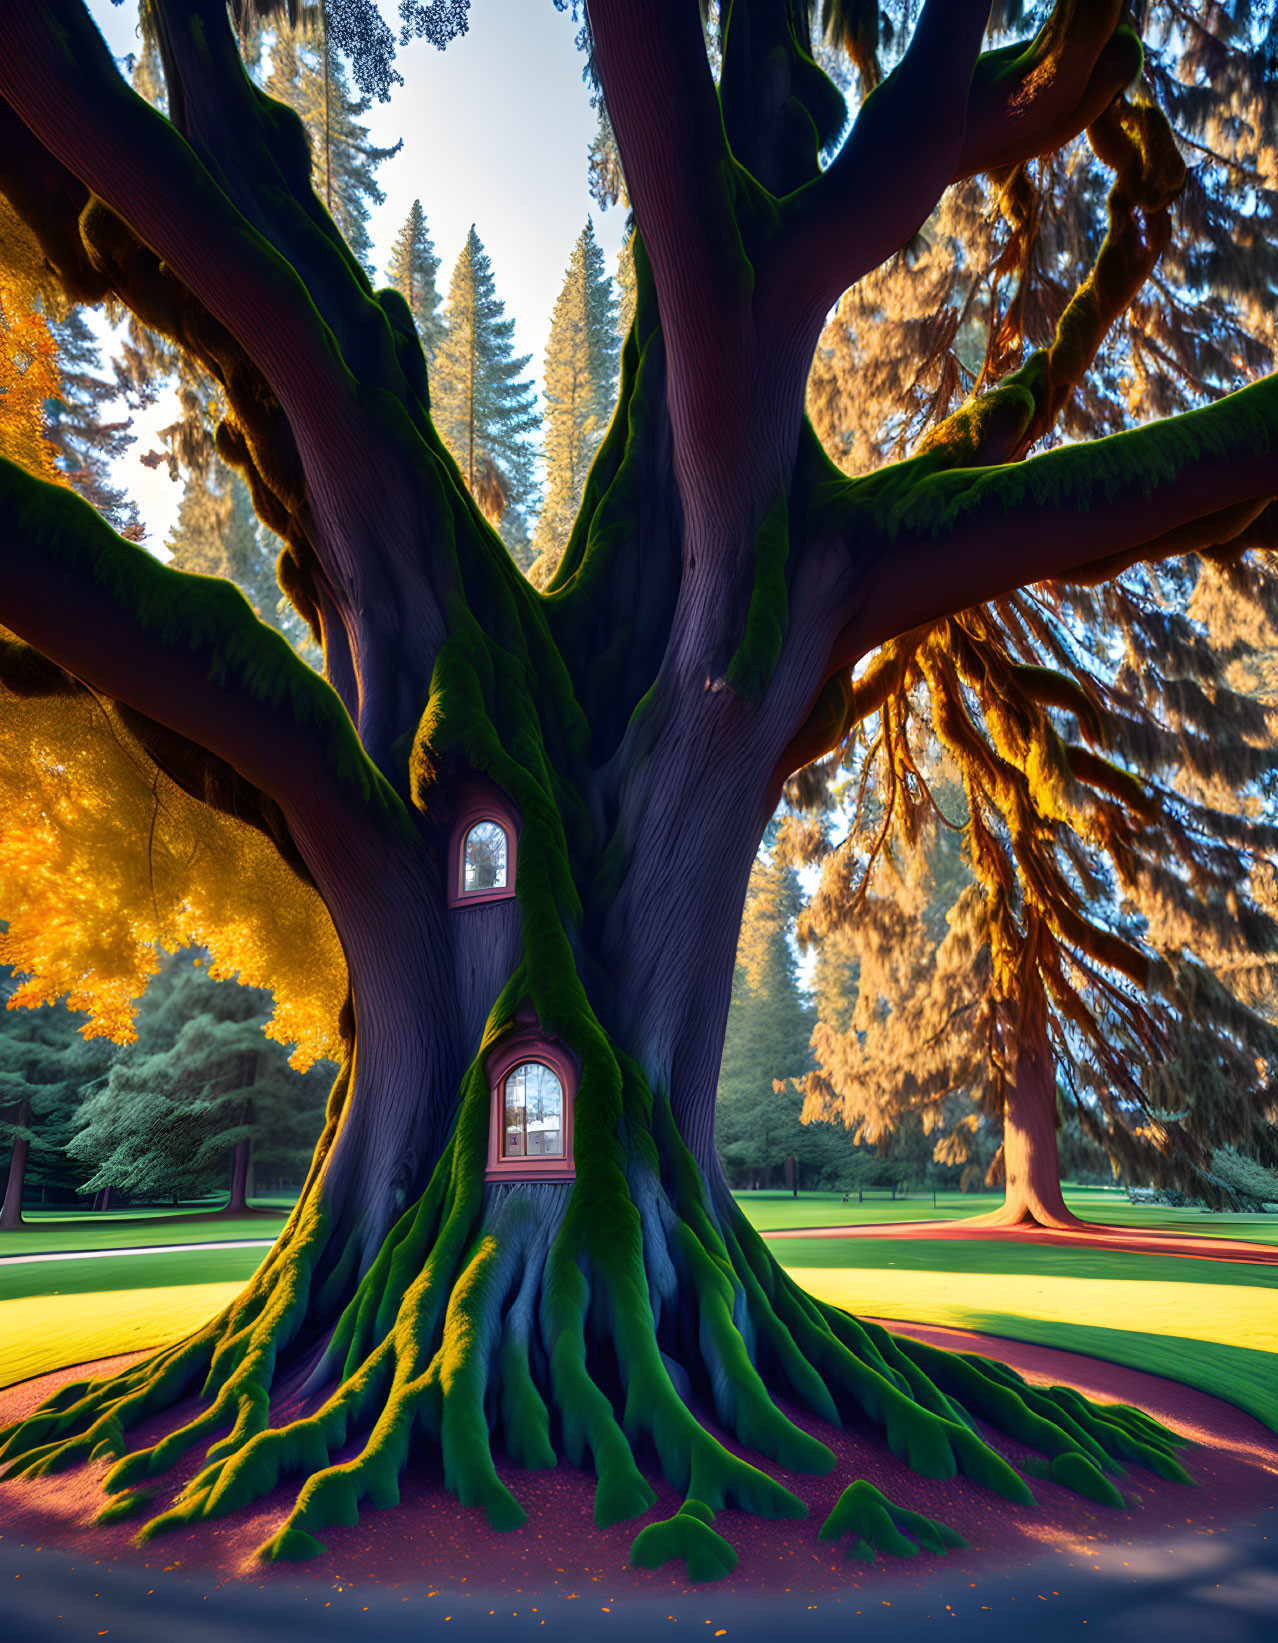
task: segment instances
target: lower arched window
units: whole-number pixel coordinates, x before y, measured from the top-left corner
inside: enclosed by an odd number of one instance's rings
[[[503,1087],[503,1122],[502,1157],[507,1159],[552,1157],[562,1159],[564,1155],[564,1090],[559,1076],[542,1061],[531,1060],[520,1063],[506,1075]]]
[[[578,1075],[577,1061],[560,1042],[542,1034],[532,1023],[520,1026],[489,1056],[486,1065],[491,1094],[490,1138],[487,1179],[565,1181],[573,1178],[573,1111]]]

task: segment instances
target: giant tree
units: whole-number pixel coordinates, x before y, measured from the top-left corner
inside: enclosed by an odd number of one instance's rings
[[[1178,1476],[1168,1434],[1135,1411],[1106,1412],[862,1323],[801,1293],[736,1209],[715,1156],[713,1100],[741,908],[752,862],[785,780],[841,735],[854,664],[898,635],[1033,581],[1216,544],[1245,544],[1277,489],[1278,383],[1269,378],[1202,410],[1109,439],[1019,459],[1053,415],[1050,373],[1026,380],[988,423],[862,480],[832,467],[803,419],[806,375],[825,316],[841,291],[905,246],[950,183],[1050,149],[1099,121],[1140,149],[1141,118],[1122,99],[1141,58],[1121,0],[1061,0],[1037,36],[983,55],[988,0],[924,0],[900,66],[866,100],[832,164],[819,159],[845,123],[845,102],[813,60],[800,0],[736,0],[711,65],[696,0],[591,0],[596,64],[636,216],[637,298],[616,413],[557,574],[543,593],[528,585],[481,514],[430,420],[427,367],[404,299],[372,290],[312,193],[302,127],[244,74],[221,0],[157,0],[169,119],[129,90],[76,0],[9,7],[0,67],[0,183],[75,296],[116,297],[187,350],[225,387],[218,451],[245,474],[259,514],[286,542],[280,582],[324,644],[325,678],[309,671],[228,586],[168,570],[119,537],[80,499],[6,464],[0,480],[4,763],[49,797],[11,815],[0,889],[33,996],[60,990],[127,1033],[131,973],[155,961],[147,937],[196,939],[277,994],[278,1032],[337,1047],[343,1061],[308,1182],[278,1243],[241,1296],[190,1338],[107,1381],[74,1383],[6,1438],[6,1457],[34,1472],[109,1455],[113,1516],[140,1510],[176,1456],[215,1437],[201,1472],[142,1532],[228,1513],[293,1475],[300,1493],[267,1554],[303,1557],[364,1502],[392,1506],[414,1440],[438,1446],[448,1487],[501,1528],[523,1517],[491,1461],[495,1442],[525,1466],[591,1462],[601,1524],[644,1513],[654,1498],[636,1459],[650,1453],[691,1507],[635,1549],[641,1559],[722,1548],[706,1520],[722,1504],[801,1517],[804,1504],[763,1469],[829,1470],[833,1452],[773,1403],[775,1393],[820,1420],[867,1419],[905,1464],[934,1477],[962,1472],[1023,1501],[1029,1485],[974,1429],[976,1416],[1044,1451],[1057,1478],[1117,1505],[1110,1473],[1128,1458]],[[528,1035],[576,1072],[572,1179],[489,1179],[491,1069]],[[477,793],[518,831],[513,894],[465,903],[452,848]],[[194,1393],[199,1409],[154,1446],[130,1451],[128,1429]]]

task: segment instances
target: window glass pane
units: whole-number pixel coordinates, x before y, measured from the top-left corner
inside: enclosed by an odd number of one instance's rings
[[[563,1107],[563,1092],[560,1080],[549,1067],[539,1062],[528,1062],[519,1065],[506,1077],[504,1091],[504,1157],[564,1156]]]
[[[504,1136],[503,1155],[509,1157],[520,1157],[525,1155],[525,1133],[526,1093],[525,1066],[515,1069],[506,1079],[504,1093]]]
[[[504,829],[496,822],[484,821],[471,828],[466,836],[463,855],[463,889],[466,893],[505,888],[507,884],[507,837]]]

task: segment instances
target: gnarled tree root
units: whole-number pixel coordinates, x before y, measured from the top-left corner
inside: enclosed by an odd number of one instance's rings
[[[873,1561],[877,1550],[897,1557],[913,1557],[920,1549],[940,1554],[968,1543],[954,1530],[921,1514],[895,1505],[875,1487],[864,1480],[857,1480],[845,1490],[822,1526],[818,1536],[820,1540],[836,1541],[850,1535],[846,1551],[847,1557]]]
[[[151,1510],[155,1482],[187,1449],[205,1442],[205,1463],[169,1505],[143,1522],[138,1539],[226,1514],[262,1498],[287,1476],[304,1479],[290,1513],[259,1555],[290,1559],[318,1554],[324,1529],[357,1522],[361,1505],[393,1506],[414,1445],[424,1440],[442,1456],[445,1484],[464,1504],[482,1507],[495,1531],[517,1527],[526,1515],[494,1467],[494,1442],[526,1469],[590,1461],[597,1478],[595,1517],[600,1526],[644,1514],[656,1498],[638,1463],[646,1451],[687,1502],[674,1518],[641,1531],[631,1556],[646,1568],[681,1557],[694,1581],[725,1574],[736,1558],[711,1521],[728,1504],[763,1516],[804,1517],[809,1509],[793,1492],[727,1448],[695,1412],[704,1406],[730,1438],[790,1472],[828,1473],[833,1452],[775,1408],[774,1391],[834,1425],[849,1417],[878,1427],[894,1455],[926,1478],[964,1475],[1025,1506],[1035,1499],[1024,1476],[977,1431],[977,1420],[1044,1456],[1046,1476],[1099,1502],[1123,1504],[1112,1479],[1131,1463],[1189,1482],[1173,1453],[1181,1440],[1136,1408],[1094,1406],[1068,1388],[1034,1388],[1002,1364],[896,1337],[805,1295],[779,1266],[730,1199],[715,1207],[662,1112],[652,1113],[655,1147],[633,1150],[628,1180],[619,1173],[614,1192],[580,1198],[581,1185],[460,1186],[471,1173],[440,1166],[423,1198],[401,1218],[338,1318],[306,1385],[305,1413],[271,1424],[288,1350],[341,1270],[327,1250],[329,1277],[312,1281],[328,1239],[324,1214],[301,1208],[244,1294],[195,1335],[112,1378],[66,1386],[0,1440],[8,1473],[49,1474],[86,1459],[111,1457],[104,1522]],[[897,1508],[861,1481],[848,1488],[821,1534],[851,1534],[854,1554],[958,1544],[952,1531]],[[180,1400],[202,1375],[199,1412],[148,1448],[128,1449],[127,1429]]]

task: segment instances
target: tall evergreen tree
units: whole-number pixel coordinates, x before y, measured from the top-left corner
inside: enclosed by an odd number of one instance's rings
[[[7,1010],[4,1005],[15,990],[14,974],[6,968],[0,971],[0,1172],[0,1231],[21,1229],[23,1191],[34,1180],[68,1186],[64,1149],[71,1135],[81,1087],[101,1076],[118,1051],[103,1039],[85,1040],[77,1030],[86,1018],[51,1003],[35,1009]]]
[[[797,1189],[797,1169],[807,1166],[811,1184],[820,1173],[837,1174],[839,1155],[853,1150],[841,1127],[800,1123],[801,1100],[791,1082],[813,1064],[808,1042],[814,1023],[812,1012],[801,996],[791,936],[801,897],[795,871],[766,856],[760,856],[752,870],[739,942],[717,1095],[716,1144],[732,1179],[750,1186],[771,1184],[786,1173]]]
[[[272,40],[266,89],[270,95],[289,105],[302,118],[311,142],[312,186],[367,274],[373,276],[372,245],[367,226],[371,206],[383,204],[386,197],[375,180],[375,168],[398,152],[402,143],[383,149],[369,142],[367,127],[359,122],[371,105],[368,99],[356,100],[351,96],[342,59],[333,49],[321,7],[316,15],[318,25],[312,34],[295,33],[281,23]]]
[[[213,979],[201,955],[188,951],[170,955],[148,987],[139,1009],[139,1039],[119,1052],[104,1083],[90,1093],[78,1111],[68,1153],[92,1171],[80,1191],[95,1192],[108,1188],[132,1196],[157,1198],[201,1196],[228,1181],[231,1212],[244,1212],[254,1149],[265,1149],[277,1173],[300,1174],[322,1122],[327,1065],[300,1075],[289,1066],[284,1049],[263,1036],[262,1028],[271,1010],[269,993]]]
[[[282,598],[275,571],[274,537],[256,519],[244,480],[213,456],[206,466],[189,473],[177,519],[165,544],[176,568],[196,574],[231,579],[242,591],[260,619],[276,629],[312,664],[317,665],[321,656],[304,623]]]
[[[618,295],[617,304],[617,330],[619,339],[623,344],[634,320],[637,300],[637,280],[634,250],[634,236],[632,230],[625,237],[618,253],[616,279]]]
[[[877,1097],[891,1109],[979,1069],[990,1116],[1003,1119],[1008,1196],[1002,1216],[1080,1225],[1064,1208],[1056,1178],[1057,1072],[1074,1122],[1132,1176],[1188,1187],[1210,1167],[1214,1140],[1268,1146],[1267,1026],[1234,993],[1234,980],[1273,944],[1273,927],[1245,886],[1271,844],[1256,799],[1274,755],[1264,718],[1232,692],[1185,613],[1195,574],[1139,568],[1096,587],[1049,587],[1012,595],[903,636],[877,658],[847,699],[849,740],[827,768],[856,763],[887,820],[842,852],[866,863],[899,818],[898,845],[913,849],[930,799],[916,769],[921,748],[934,734],[950,753],[968,792],[968,852],[985,896],[954,909],[977,969],[918,963],[911,999],[897,967],[887,1060],[895,1075],[868,1069],[867,1048],[855,1035],[829,1033],[808,1111],[857,1117]],[[830,455],[851,474],[913,451],[931,463],[1015,461],[1037,440],[1105,433],[1216,398],[1236,370],[1266,365],[1272,352],[1272,195],[1246,196],[1233,186],[1239,167],[1254,173],[1273,112],[1256,30],[1218,7],[1186,8],[1180,25],[1148,12],[1141,99],[1121,100],[1056,159],[958,183],[898,256],[849,289],[823,334],[808,385],[808,412]],[[948,984],[969,989],[962,1021],[989,1031],[949,1032],[939,1044],[909,1026],[913,1011],[933,1014]],[[865,897],[822,897],[821,925],[874,919]],[[1244,567],[1226,555],[1239,594],[1263,601],[1261,557]],[[868,34],[852,55],[872,84],[880,69]],[[1141,836],[1113,808],[1120,791],[1140,806]],[[862,8],[877,17],[903,21],[901,5]],[[953,401],[984,387],[984,397],[947,416]],[[1008,710],[1016,680],[1034,705]],[[794,787],[816,795],[821,781],[810,772]],[[1181,152],[1207,157],[1188,173]]]
[[[495,523],[514,558],[525,566],[528,561],[528,515],[535,508],[538,492],[534,469],[536,449],[533,437],[538,426],[533,381],[522,376],[532,357],[513,355],[514,324],[496,293],[491,263],[472,224],[453,271],[446,313],[447,333],[437,350],[431,391],[433,423],[459,466],[464,481],[488,518]]]
[[[544,587],[558,566],[578,510],[587,472],[605,433],[615,403],[620,345],[617,329],[617,305],[592,224],[589,218],[573,250],[562,288],[554,308],[544,362],[544,453],[547,470],[547,494],[533,541],[534,561],[529,574],[535,585]]]
[[[419,200],[415,200],[395,241],[387,267],[387,282],[403,296],[413,317],[429,367],[433,363],[436,351],[445,331],[436,279],[440,264],[427,228],[426,217]]]
[[[137,541],[143,533],[136,503],[111,479],[110,465],[135,443],[130,417],[106,419],[105,406],[122,393],[119,381],[102,376],[101,349],[81,310],[73,308],[63,319],[51,319],[50,330],[58,349],[59,392],[46,406],[47,436],[59,454],[59,462],[72,485],[122,534]]]

